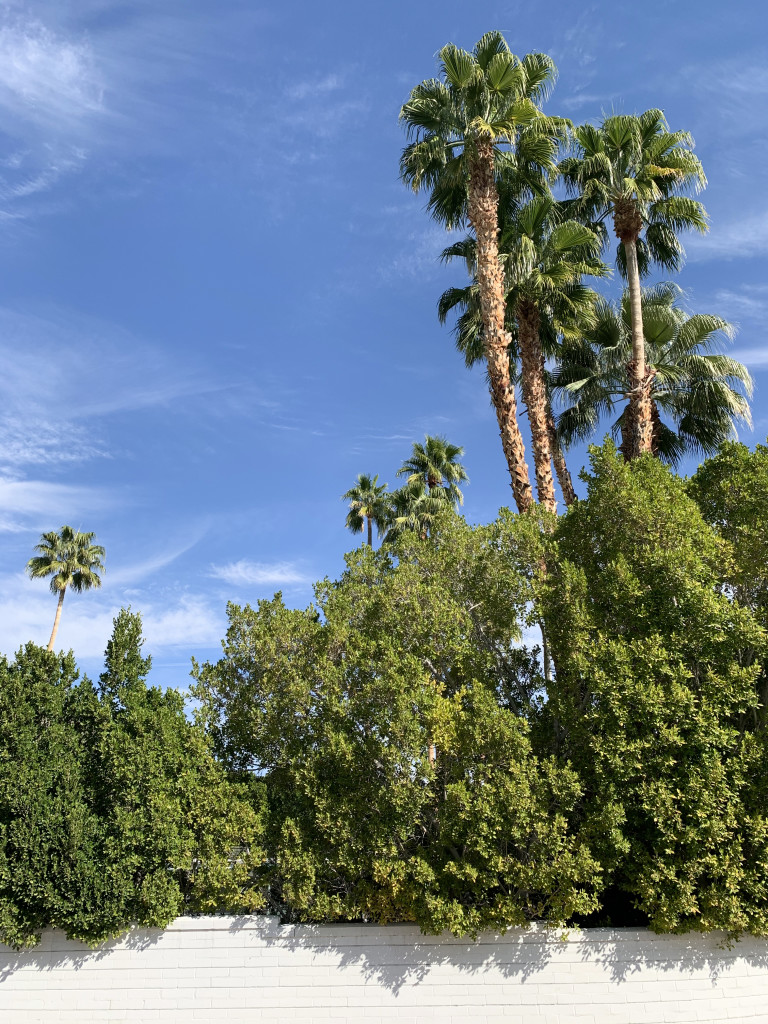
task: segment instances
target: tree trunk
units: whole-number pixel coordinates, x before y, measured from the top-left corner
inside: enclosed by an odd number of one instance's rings
[[[372,547],[372,518],[370,515],[366,517],[367,521],[367,542],[369,547]]]
[[[555,420],[548,400],[547,405],[547,423],[554,465],[556,473],[566,507],[572,505],[576,499],[576,495],[557,431]]]
[[[651,450],[654,457],[659,458],[659,440],[662,423],[657,403],[651,399],[650,403],[651,407],[652,439]]]
[[[59,595],[52,632],[50,638],[47,648],[48,651],[52,651],[59,626],[62,608],[66,587],[59,591]]]
[[[538,499],[547,511],[555,513],[557,507],[551,466],[552,458],[547,418],[547,400],[545,383],[542,372],[543,356],[540,339],[540,315],[536,303],[522,298],[517,305],[516,313],[522,372],[521,381],[523,397],[528,410],[536,477]]]
[[[628,199],[616,201],[614,209],[614,227],[616,235],[621,241],[625,252],[631,315],[632,357],[628,369],[630,378],[629,403],[627,410],[627,447],[625,458],[632,459],[652,449],[652,435],[650,390],[653,373],[646,369],[640,281],[637,254],[637,240],[642,227],[642,219],[634,201]]]
[[[503,273],[498,257],[498,195],[494,175],[494,152],[491,140],[477,140],[475,154],[470,163],[468,206],[469,219],[475,232],[477,247],[477,276],[483,325],[484,353],[489,373],[491,395],[497,417],[503,449],[509,470],[514,498],[520,513],[527,511],[534,502],[526,463],[524,445],[517,418],[515,391],[509,372],[509,336],[505,328],[505,303]]]

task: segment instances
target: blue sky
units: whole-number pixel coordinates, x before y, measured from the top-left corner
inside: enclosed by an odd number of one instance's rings
[[[0,547],[0,650],[10,654],[24,641],[47,642],[56,602],[43,583],[26,580],[23,569],[41,532],[67,524],[95,532],[108,553],[103,590],[66,599],[58,646],[73,648],[87,671],[96,672],[117,609],[129,603],[143,614],[158,683],[186,686],[190,656],[216,657],[228,600],[253,602],[281,587],[291,604],[310,600],[312,580],[339,572],[350,545],[339,495],[364,471],[391,484],[413,441],[438,432],[466,448],[466,515],[484,522],[512,498],[482,372],[468,373],[434,310],[441,290],[463,282],[461,270],[436,263],[445,238],[396,175],[403,138],[396,115],[411,86],[434,73],[436,51],[448,40],[469,48],[491,27],[504,31],[515,53],[543,50],[555,58],[561,77],[547,109],[579,120],[661,106],[672,128],[692,131],[710,183],[703,197],[713,223],[708,237],[689,240],[687,265],[679,276],[691,311],[720,313],[740,324],[734,348],[755,374],[754,430],[740,433],[751,444],[768,433],[768,351],[762,332],[768,309],[768,73],[765,6],[757,3],[488,3],[275,3],[187,0],[41,0],[0,5]],[[584,454],[576,450],[569,461],[577,472]]]

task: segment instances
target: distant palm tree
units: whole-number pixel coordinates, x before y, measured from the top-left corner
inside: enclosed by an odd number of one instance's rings
[[[457,484],[468,481],[468,476],[465,469],[458,460],[464,453],[464,448],[449,443],[444,437],[426,435],[424,444],[414,442],[412,454],[403,464],[397,472],[397,476],[407,476],[409,485],[421,483],[430,497],[445,500],[453,507],[463,503],[463,495]]]
[[[389,495],[389,527],[385,537],[385,542],[391,542],[406,531],[414,531],[424,540],[429,536],[436,519],[453,505],[446,499],[445,492],[440,488],[435,488],[434,493],[430,492],[421,476],[417,477]]]
[[[619,240],[617,263],[628,281],[632,345],[627,363],[629,403],[625,417],[629,459],[652,449],[652,427],[650,399],[651,373],[647,368],[643,338],[640,280],[653,263],[667,270],[679,269],[684,253],[676,234],[683,229],[707,230],[707,218],[703,205],[683,193],[703,187],[707,183],[700,161],[692,151],[693,142],[688,132],[670,132],[663,113],[655,108],[640,115],[616,115],[605,118],[600,126],[582,125],[573,130],[575,153],[561,162],[560,170],[567,189],[575,196],[572,215],[602,232],[607,241],[605,219],[612,217],[614,233]]]
[[[647,361],[651,372],[649,393],[652,428],[651,452],[674,466],[687,451],[711,456],[735,433],[734,421],[750,422],[748,399],[752,391],[752,378],[744,365],[721,352],[724,341],[732,337],[733,326],[718,316],[707,314],[688,315],[678,303],[682,293],[674,284],[664,283],[642,291],[642,314]],[[593,436],[601,418],[624,407],[612,426],[613,434],[622,436],[621,450],[627,460],[632,454],[627,412],[626,366],[632,352],[632,310],[626,291],[621,304],[598,300],[595,322],[580,339],[563,345],[560,368],[553,374],[554,391],[567,406],[558,419],[563,442],[567,444]],[[672,423],[672,427],[663,421],[662,414]]]
[[[79,532],[66,525],[58,532],[54,531],[43,534],[40,542],[34,548],[39,553],[28,561],[26,569],[32,579],[50,577],[50,590],[59,597],[52,631],[47,650],[52,651],[58,629],[65,592],[69,586],[76,594],[102,585],[98,572],[104,570],[103,560],[105,552],[103,547],[93,544],[95,534],[91,532]]]
[[[380,536],[387,528],[389,503],[385,494],[388,484],[378,485],[378,476],[359,474],[355,485],[342,495],[342,500],[349,502],[349,509],[346,519],[346,527],[354,534],[362,532],[364,525],[367,524],[367,542],[372,548],[374,524]]]

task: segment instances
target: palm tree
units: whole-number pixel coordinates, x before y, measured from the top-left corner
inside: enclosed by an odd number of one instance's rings
[[[688,315],[680,306],[681,292],[674,284],[664,283],[641,292],[645,347],[650,371],[651,453],[674,466],[687,451],[710,456],[735,433],[734,421],[750,422],[748,399],[752,392],[752,378],[744,365],[722,353],[723,342],[733,336],[733,326],[718,316],[707,314]],[[603,415],[615,413],[626,401],[626,366],[632,350],[632,309],[627,291],[619,305],[600,299],[596,309],[596,321],[580,340],[565,344],[561,364],[554,376],[555,393],[568,405],[559,417],[559,428],[565,444],[593,436]],[[622,438],[621,450],[627,460],[633,454],[626,406],[612,425],[613,434]],[[674,429],[662,420],[662,414],[674,424]]]
[[[430,534],[437,518],[453,505],[446,497],[444,490],[437,488],[431,493],[421,476],[410,480],[389,495],[388,531],[385,536],[385,542],[391,542],[406,531],[415,531],[424,541]]]
[[[548,511],[555,512],[556,504],[551,466],[554,462],[566,506],[576,498],[557,435],[549,398],[548,375],[545,365],[545,347],[550,355],[556,353],[559,333],[572,333],[592,318],[596,294],[580,282],[583,275],[605,276],[609,270],[597,257],[601,244],[597,236],[578,222],[562,219],[559,206],[551,196],[539,196],[513,212],[508,222],[503,214],[499,250],[504,271],[509,333],[517,342],[509,348],[512,361],[518,351],[521,358],[521,387],[528,411],[536,471],[538,499]],[[449,311],[458,306],[463,309],[457,323],[457,342],[469,366],[479,357],[481,322],[477,307],[477,285],[464,289],[450,289],[443,294],[437,310],[443,323]],[[444,250],[443,260],[462,257],[474,273],[474,239],[468,238]]]
[[[421,483],[425,494],[432,498],[446,501],[453,507],[463,503],[463,496],[458,484],[469,480],[465,469],[458,460],[464,453],[464,448],[449,443],[445,437],[425,435],[424,444],[414,442],[412,453],[397,472],[397,476],[408,476],[408,486]]]
[[[342,495],[342,500],[349,502],[349,509],[346,519],[346,527],[354,534],[362,532],[365,523],[367,526],[367,543],[371,548],[373,540],[372,532],[374,524],[380,536],[387,527],[389,504],[385,494],[388,484],[378,485],[378,475],[372,476],[360,473],[354,486]]]
[[[503,275],[498,258],[498,179],[503,168],[516,170],[515,181],[529,172],[548,171],[552,166],[556,142],[564,121],[545,117],[535,104],[545,98],[557,72],[551,59],[542,54],[527,54],[522,60],[513,55],[500,32],[484,34],[471,53],[449,44],[440,51],[441,79],[429,79],[414,88],[399,114],[413,140],[404,150],[401,160],[401,177],[415,192],[423,188],[430,192],[428,210],[449,229],[469,222],[477,240],[477,275],[484,332],[483,343],[493,401],[516,504],[521,512],[528,509],[533,501],[524,448],[517,418],[515,391],[509,377],[508,338],[505,326]],[[527,129],[525,153],[516,145],[523,129]],[[537,187],[534,172],[531,187]]]
[[[692,151],[693,140],[687,132],[670,132],[662,111],[654,109],[639,115],[616,115],[605,118],[599,126],[583,125],[573,130],[576,153],[562,161],[559,167],[569,193],[578,196],[573,205],[574,216],[600,228],[606,239],[605,220],[611,215],[615,234],[619,241],[617,263],[626,277],[629,289],[632,331],[631,357],[627,363],[629,399],[626,429],[629,456],[633,458],[652,447],[651,371],[647,370],[643,337],[640,279],[653,263],[671,271],[679,268],[685,254],[676,234],[683,229],[707,230],[707,217],[702,205],[683,193],[703,187],[707,183],[699,160]]]
[[[91,532],[79,532],[66,525],[58,532],[52,531],[42,534],[41,541],[34,548],[39,553],[28,561],[26,569],[32,579],[50,577],[50,590],[58,596],[58,602],[52,631],[47,650],[52,651],[59,625],[65,592],[69,586],[77,593],[101,586],[101,579],[97,572],[104,571],[103,559],[105,554],[104,547],[93,544],[95,534]]]

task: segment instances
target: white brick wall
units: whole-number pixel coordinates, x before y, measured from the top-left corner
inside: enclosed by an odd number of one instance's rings
[[[17,954],[0,944],[0,1023],[7,1024],[162,1021],[166,1024],[349,1022],[415,1024],[651,1024],[748,1021],[768,1023],[768,940],[744,939],[728,950],[719,936],[658,936],[643,930],[592,930],[564,935],[537,928],[510,931],[506,936],[484,935],[476,943],[451,937],[424,937],[415,926],[281,926],[269,918],[181,918],[165,930],[139,930],[95,950],[65,939],[60,932],[48,931],[34,951]]]

